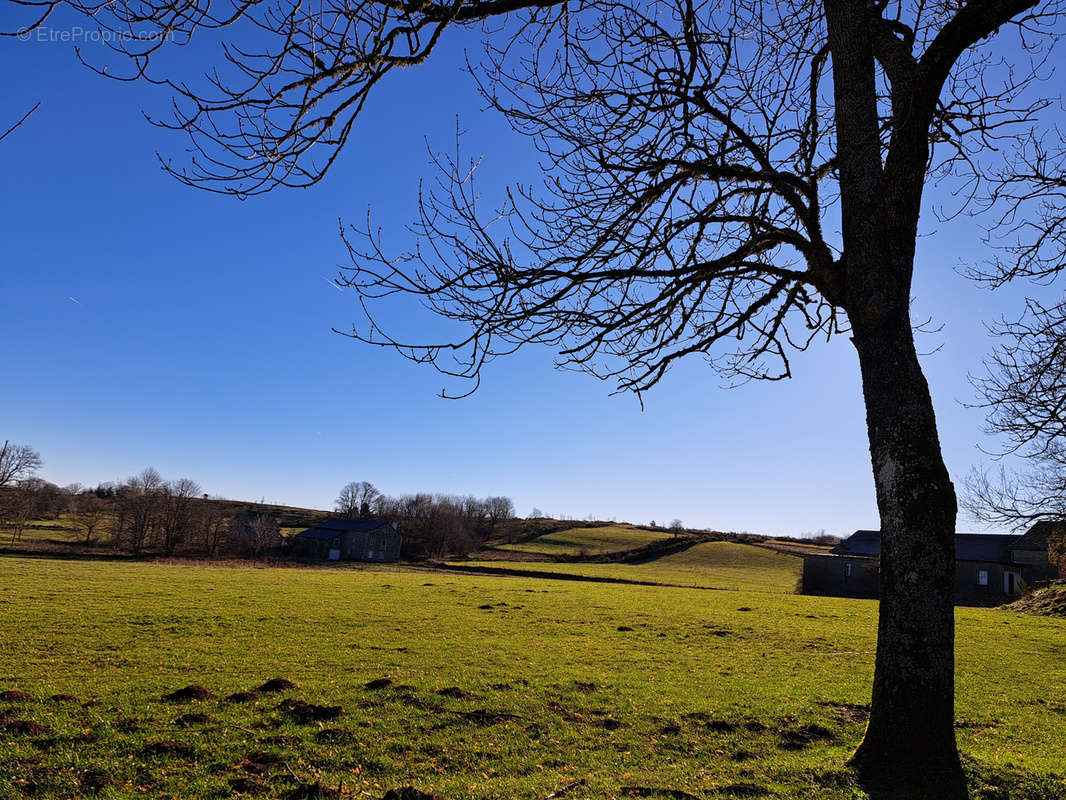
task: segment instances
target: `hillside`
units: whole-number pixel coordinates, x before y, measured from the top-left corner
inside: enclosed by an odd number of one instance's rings
[[[607,578],[681,586],[786,593],[794,592],[802,567],[802,559],[790,553],[779,552],[756,545],[720,541],[699,543],[682,551],[638,564],[614,563],[507,562],[501,561],[459,561],[461,566],[501,569],[509,567],[523,571],[576,575],[594,578]]]
[[[653,531],[625,524],[613,525],[577,526],[536,536],[523,542],[512,544],[500,544],[497,549],[554,556],[613,553],[635,549],[657,541],[670,538],[671,534],[665,531]]]
[[[1015,612],[1033,615],[1066,618],[1066,582],[1058,582],[1049,587],[1039,590],[1004,607]]]

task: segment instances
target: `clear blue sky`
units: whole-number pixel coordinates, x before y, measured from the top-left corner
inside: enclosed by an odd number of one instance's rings
[[[715,374],[696,357],[675,370],[639,404],[591,378],[552,370],[552,352],[536,348],[493,364],[476,396],[459,402],[437,399],[443,380],[433,371],[333,334],[357,319],[353,298],[327,284],[346,256],[337,235],[337,218],[362,219],[369,204],[395,246],[405,244],[403,225],[413,218],[419,177],[428,174],[425,141],[451,147],[458,113],[471,152],[485,154],[485,193],[537,177],[532,148],[479,106],[469,80],[460,73],[461,44],[454,40],[425,67],[396,75],[375,95],[345,153],[324,183],[307,191],[283,190],[244,202],[183,187],[160,171],[154,152],[179,153],[185,142],[144,122],[140,109],[161,112],[169,99],[165,90],[106,81],[77,64],[70,43],[0,40],[0,129],[41,99],[42,109],[0,145],[0,167],[7,187],[0,198],[0,322],[3,386],[0,396],[0,437],[36,446],[45,461],[43,476],[60,484],[123,479],[150,464],[168,478],[192,477],[208,491],[230,497],[328,508],[344,482],[367,479],[390,495],[416,491],[510,495],[523,515],[535,506],[556,516],[613,518],[638,522],[678,517],[691,526],[792,535],[822,529],[835,534],[877,525],[856,358],[846,337],[796,358],[794,381],[724,390]],[[990,344],[981,322],[1019,311],[1028,286],[993,294],[955,274],[961,258],[980,258],[979,230],[967,220],[937,226],[930,216],[923,230],[916,287],[917,313],[944,325],[943,332],[921,337],[925,366],[932,386],[947,462],[957,482],[981,456],[983,413],[960,405],[973,398],[966,372],[978,372]]]

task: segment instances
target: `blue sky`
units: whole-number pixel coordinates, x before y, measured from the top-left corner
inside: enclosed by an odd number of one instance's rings
[[[140,110],[163,111],[166,91],[103,80],[77,64],[70,43],[1,40],[0,72],[13,77],[0,86],[0,129],[39,100],[42,108],[0,145],[0,165],[8,188],[0,197],[0,323],[4,387],[0,394],[0,437],[35,446],[46,462],[42,475],[60,484],[122,479],[152,464],[166,477],[192,477],[210,492],[236,498],[328,508],[344,482],[367,479],[389,494],[419,491],[510,495],[522,515],[536,507],[557,516],[612,518],[640,522],[678,517],[691,526],[792,535],[823,529],[834,534],[877,525],[856,357],[845,337],[796,358],[794,381],[728,389],[698,357],[679,366],[640,403],[586,376],[554,371],[551,351],[535,348],[492,364],[477,395],[462,401],[439,400],[442,376],[392,354],[354,343],[331,332],[357,320],[354,298],[328,285],[346,255],[337,234],[338,217],[361,221],[369,204],[396,248],[405,245],[403,225],[413,219],[419,178],[429,174],[425,142],[451,147],[458,114],[470,153],[485,155],[482,185],[487,194],[537,177],[532,148],[481,107],[461,66],[462,46],[454,40],[425,67],[396,75],[375,96],[341,159],[324,182],[311,190],[279,191],[243,202],[185,188],[161,172],[154,153],[179,153],[185,142],[144,122]],[[973,397],[965,375],[978,371],[991,343],[981,323],[1020,310],[1022,296],[1049,293],[1026,285],[993,294],[954,272],[961,260],[981,258],[980,231],[967,218],[942,226],[928,219],[919,250],[915,313],[944,325],[942,332],[921,337],[925,365],[934,395],[946,459],[957,483],[981,456],[983,413],[962,406]]]

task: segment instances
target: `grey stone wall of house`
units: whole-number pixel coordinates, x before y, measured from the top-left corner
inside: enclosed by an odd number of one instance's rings
[[[328,520],[297,535],[294,540],[294,545],[298,553],[307,557],[329,560],[349,560],[383,562],[399,561],[403,538],[392,524],[344,520]]]
[[[1029,539],[1023,542],[1023,537],[960,534],[957,538],[957,550],[962,557],[956,561],[954,588],[956,603],[964,605],[998,605],[1016,598],[1025,586],[1038,587],[1055,577],[1056,571],[1048,562],[1046,549],[1042,551]],[[876,598],[878,594],[878,560],[875,554],[880,546],[869,531],[860,531],[829,553],[807,555],[804,559],[802,589],[805,594],[850,597]],[[848,552],[849,547],[860,553]]]
[[[804,594],[866,598],[876,598],[878,594],[879,577],[877,559],[868,557],[852,557],[833,554],[812,554],[804,557],[802,576],[802,589]]]
[[[955,584],[955,598],[957,603],[967,605],[999,605],[1017,597],[1021,589],[1021,581],[1025,579],[1023,567],[989,561],[958,561],[956,565]]]

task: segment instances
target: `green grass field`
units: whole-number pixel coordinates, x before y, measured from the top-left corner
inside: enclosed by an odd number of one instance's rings
[[[0,557],[0,689],[25,691],[30,698],[0,703],[0,797],[225,797],[240,791],[270,797],[329,796],[313,786],[342,787],[345,796],[381,798],[388,789],[410,783],[455,800],[543,798],[568,785],[570,798],[623,797],[625,787],[682,789],[697,797],[724,797],[758,786],[776,797],[865,798],[842,765],[861,737],[874,657],[876,602],[754,592],[729,592],[445,574],[405,568],[268,569]],[[981,797],[1040,799],[1066,796],[1062,754],[1066,745],[1066,627],[1061,621],[988,610],[959,609],[958,736]],[[301,689],[228,703],[225,698],[278,676],[296,681]],[[217,696],[197,702],[165,702],[162,695],[191,684],[203,685]],[[311,721],[317,706],[343,708],[335,719]],[[394,683],[373,691],[364,684],[383,677]],[[284,697],[312,704],[285,706]]]
[[[607,577],[684,586],[784,593],[793,593],[800,575],[803,562],[799,557],[755,546],[728,542],[705,542],[683,551],[641,564],[520,562],[462,562],[466,566],[507,567],[533,571],[562,573],[600,578]]]
[[[576,527],[543,535],[522,543],[500,545],[499,549],[542,554],[554,556],[563,555],[577,555],[583,552],[594,554],[610,553],[637,548],[663,539],[670,538],[671,534],[621,525],[593,527]]]

